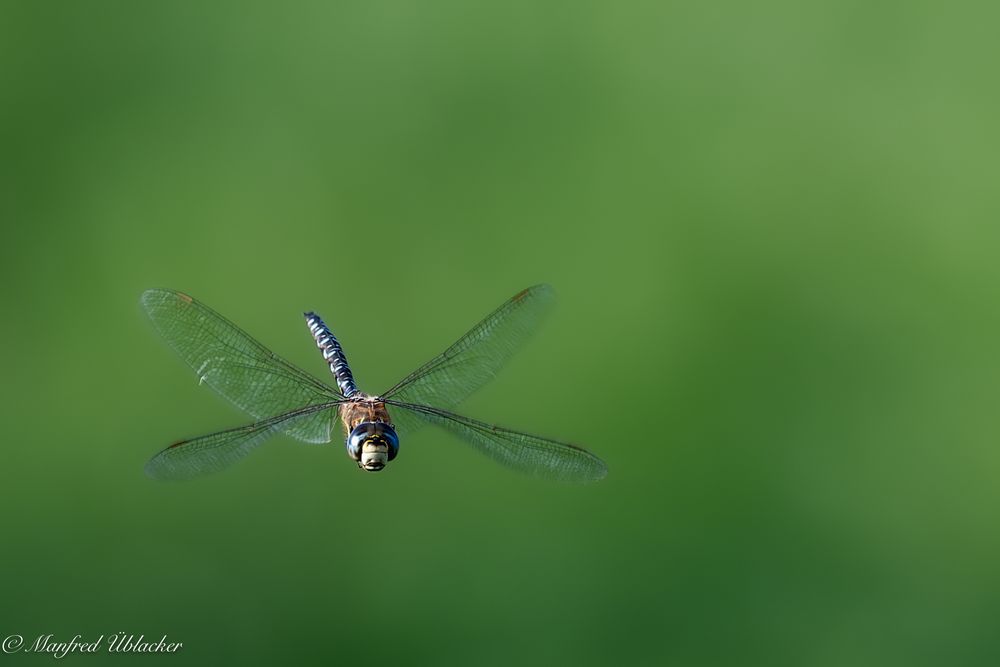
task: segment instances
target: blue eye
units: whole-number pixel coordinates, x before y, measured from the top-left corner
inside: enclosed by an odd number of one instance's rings
[[[376,425],[381,428],[381,432],[389,446],[388,456],[388,460],[391,461],[397,456],[399,449],[399,442],[398,437],[391,425],[380,423]]]
[[[365,423],[361,423],[353,429],[345,441],[345,445],[348,453],[351,458],[356,461],[360,461],[363,443],[369,434],[369,424]]]
[[[383,441],[388,447],[388,461],[392,461],[397,456],[399,449],[399,439],[392,426],[382,422],[363,422],[354,427],[344,443],[350,458],[360,462],[364,445],[368,440]]]

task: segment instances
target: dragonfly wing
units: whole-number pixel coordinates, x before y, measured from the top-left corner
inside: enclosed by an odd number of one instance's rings
[[[281,432],[286,432],[301,423],[307,423],[318,414],[329,415],[329,411],[335,405],[320,405],[307,407],[252,424],[174,443],[154,456],[145,467],[147,475],[155,479],[166,480],[184,480],[216,472],[228,467],[247,455],[255,448],[269,438]]]
[[[398,423],[397,416],[405,414],[427,423],[438,425],[460,437],[491,458],[506,466],[534,476],[565,481],[581,482],[598,481],[607,475],[607,467],[599,457],[578,446],[511,430],[476,420],[433,407],[388,400],[386,403],[398,409],[393,412],[393,423]]]
[[[146,291],[141,298],[141,302],[157,330],[197,374],[200,380],[256,419],[263,419],[304,407],[329,403],[341,398],[338,392],[314,377],[276,355],[232,323],[205,305],[182,293],[169,290],[156,289]],[[280,427],[280,431],[304,442],[321,443],[329,442],[335,415],[318,411],[307,418],[291,420]]]
[[[528,339],[544,316],[549,312],[554,301],[554,292],[549,285],[540,284],[521,291],[480,322],[445,351],[419,368],[381,396],[401,402],[436,406],[446,409],[451,409],[492,379],[509,357]],[[423,422],[402,416],[405,427],[415,428]]]

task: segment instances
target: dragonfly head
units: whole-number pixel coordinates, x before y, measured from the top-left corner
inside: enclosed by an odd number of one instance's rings
[[[349,454],[364,470],[374,472],[382,470],[388,462],[393,460],[398,453],[399,445],[398,437],[391,424],[383,422],[362,422],[353,428],[347,438],[346,445]]]

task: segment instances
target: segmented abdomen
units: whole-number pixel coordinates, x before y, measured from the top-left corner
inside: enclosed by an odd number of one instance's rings
[[[304,313],[310,331],[336,379],[341,392],[345,397],[349,397],[358,391],[344,353],[339,343],[327,326],[318,315],[312,312]]]

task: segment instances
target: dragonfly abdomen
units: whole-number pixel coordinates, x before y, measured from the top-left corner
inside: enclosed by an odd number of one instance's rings
[[[336,379],[341,392],[347,398],[358,392],[353,376],[341,346],[333,334],[319,316],[311,311],[304,314],[311,333]]]

